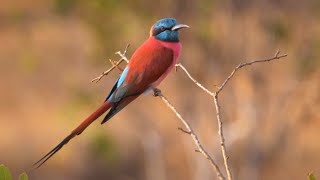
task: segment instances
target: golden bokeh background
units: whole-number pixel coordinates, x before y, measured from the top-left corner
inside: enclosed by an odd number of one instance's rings
[[[0,161],[11,169],[15,178],[64,138],[67,134],[100,105],[120,73],[115,71],[96,84],[89,81],[110,67],[109,58],[115,60],[119,59],[115,52],[124,49],[127,43],[131,44],[128,54],[129,58],[136,48],[148,38],[150,26],[157,20],[166,17],[175,17],[180,22],[192,26],[187,30],[182,30],[180,35],[183,46],[181,61],[194,77],[205,86],[213,90],[219,85],[240,62],[270,57],[280,48],[288,57],[280,60],[251,66],[241,70],[224,89],[220,96],[226,141],[232,173],[235,179],[306,179],[307,174],[312,171],[320,178],[320,4],[319,0],[272,0],[255,1],[251,0],[193,0],[159,1],[135,0],[130,1],[104,0],[2,0],[0,4],[0,142]],[[202,155],[194,151],[196,147],[190,137],[176,129],[183,126],[159,98],[149,95],[142,96],[105,125],[100,126],[101,118],[66,146],[42,167],[29,173],[30,180],[76,180],[95,179],[130,180],[162,180],[169,179],[202,180],[217,179],[208,162]],[[186,120],[192,125],[204,146],[223,169],[223,161],[220,149],[214,105],[212,99],[192,83],[181,70],[176,73],[172,72],[160,86],[163,92],[173,103]]]

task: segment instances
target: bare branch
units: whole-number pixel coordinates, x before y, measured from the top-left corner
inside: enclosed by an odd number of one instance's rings
[[[187,130],[185,130],[182,128],[177,128],[179,129],[183,132],[189,134],[198,148],[195,152],[200,152],[210,163],[213,169],[216,173],[220,180],[226,180],[217,164],[210,155],[209,155],[200,142],[197,136],[193,130],[188,122],[183,119],[180,113],[178,113],[174,106],[170,103],[168,99],[162,94],[160,90],[155,88],[154,91],[154,96],[159,96],[164,103],[173,111],[178,118],[184,125]],[[114,65],[110,69],[106,71],[108,73],[103,73],[100,78],[100,76],[94,79],[98,79],[95,81],[99,81],[102,77],[106,75],[111,71],[119,64],[122,62],[118,62],[120,61],[125,61],[128,63],[129,61],[125,55],[127,51],[128,45],[123,53],[122,54],[119,50],[116,54],[118,54],[121,58],[117,63],[113,64],[115,63],[112,61],[110,62]],[[182,69],[186,72],[188,71],[181,65]],[[120,71],[122,70],[118,68]],[[200,83],[197,84],[201,85]]]
[[[194,79],[187,70],[182,64],[176,64],[176,72],[178,66],[184,71],[191,81],[193,81],[196,85],[213,98],[215,106],[218,125],[218,133],[220,138],[220,142],[222,154],[224,160],[224,164],[227,174],[227,179],[232,180],[232,176],[228,162],[229,157],[228,157],[226,148],[225,143],[225,139],[223,131],[223,125],[222,121],[218,95],[223,89],[226,85],[231,79],[238,70],[246,66],[261,62],[266,62],[283,58],[287,56],[286,54],[280,56],[280,51],[278,50],[275,55],[271,58],[257,60],[245,63],[240,63],[231,73],[219,87],[215,92],[210,91],[201,84]],[[216,173],[220,180],[224,180],[225,178],[217,164],[204,148],[194,131],[188,122],[183,119],[181,115],[167,98],[163,95],[159,89],[154,89],[154,96],[159,96],[164,103],[174,112],[177,117],[184,125],[187,130],[185,130],[182,128],[177,128],[185,133],[189,134],[192,138],[198,149],[194,151],[201,153],[210,163],[213,169]],[[116,53],[122,58],[116,62],[110,61],[113,66],[108,70],[104,72],[98,77],[92,80],[94,82],[98,82],[102,77],[106,75],[116,67],[121,71],[123,70],[117,66],[123,61],[129,62],[126,56],[126,54],[129,44],[128,44],[124,52],[122,53],[119,51]]]
[[[178,130],[182,131],[182,132],[190,135],[192,133],[189,131],[187,131],[180,127],[179,126]]]
[[[222,91],[225,86],[239,69],[243,68],[243,67],[251,65],[255,63],[266,62],[283,58],[287,56],[287,54],[281,55],[280,54],[280,50],[278,50],[273,57],[265,59],[251,61],[251,62],[244,63],[240,63],[231,73],[219,87],[216,92],[212,92],[210,91],[201,84],[194,79],[182,64],[177,64],[176,67],[180,67],[186,74],[189,78],[192,81],[200,88],[209,95],[213,97],[215,106],[218,125],[218,133],[220,138],[220,142],[222,154],[224,161],[225,168],[227,173],[228,180],[232,180],[232,177],[230,169],[228,162],[229,157],[228,157],[226,148],[225,143],[225,139],[223,131],[223,126],[220,109],[221,109],[219,103],[218,94]]]
[[[119,60],[115,62],[111,60],[108,60],[111,62],[112,66],[111,68],[110,68],[106,71],[105,71],[99,76],[91,80],[91,82],[95,82],[98,83],[102,78],[110,73],[113,69],[117,67],[118,68],[119,68],[118,66],[124,61],[126,61],[128,63],[129,61],[125,56],[130,45],[131,44],[127,44],[127,45],[123,53],[123,54],[119,51],[115,54],[119,54],[121,56],[121,60],[120,58]]]
[[[219,102],[218,101],[218,97],[215,92],[212,92],[210,91],[201,84],[194,79],[182,64],[177,64],[176,67],[180,67],[187,75],[190,79],[192,81],[200,88],[214,99],[214,101],[216,112],[217,119],[218,125],[218,132],[220,140],[221,149],[225,167],[227,174],[228,179],[231,180],[232,180],[232,178],[230,168],[228,164],[228,158],[226,150],[225,141],[223,130],[222,122],[221,118]]]
[[[176,63],[176,67],[180,67],[187,75],[194,83],[204,91],[211,96],[214,96],[214,93],[211,92],[201,84],[194,79],[187,70],[181,63],[177,64]]]
[[[218,99],[218,95],[216,94],[214,97],[214,101],[216,112],[217,121],[218,125],[218,134],[219,134],[221,150],[224,162],[225,167],[227,174],[228,180],[232,180],[232,177],[229,164],[228,165],[228,161],[229,157],[228,157],[226,148],[225,144],[225,140],[223,128],[223,123],[221,118],[220,107]]]
[[[121,67],[116,64],[117,62],[110,59],[109,58],[110,63],[114,66],[116,66],[119,71],[122,72],[123,70]]]
[[[122,59],[126,61],[126,63],[129,63],[129,61],[126,56],[127,51],[130,45],[131,44],[127,44],[127,45],[123,53],[121,53],[121,51],[116,52],[115,54],[118,54]]]
[[[252,62],[241,63],[236,67],[222,84],[218,89],[217,88],[216,94],[219,94],[222,90],[224,87],[230,80],[238,70],[245,66],[247,66],[257,63],[264,62],[268,62],[274,60],[280,59],[286,57],[287,55],[288,54],[280,55],[280,50],[277,50],[277,51],[273,57],[264,59],[251,61]]]
[[[210,163],[213,169],[216,173],[220,180],[224,180],[225,178],[222,173],[216,162],[213,159],[204,148],[200,142],[197,136],[192,128],[188,122],[183,119],[181,115],[172,104],[161,92],[157,92],[157,94],[166,105],[174,112],[176,116],[184,125],[187,130],[188,131],[186,131],[181,128],[180,130],[181,130],[186,133],[190,134],[190,135],[192,138],[198,149],[197,148],[196,152],[200,152]]]

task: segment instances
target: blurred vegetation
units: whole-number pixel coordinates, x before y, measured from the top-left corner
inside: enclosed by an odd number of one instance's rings
[[[227,85],[221,97],[227,146],[233,175],[238,179],[305,179],[306,172],[312,169],[319,170],[320,162],[320,142],[318,141],[320,124],[320,13],[320,0],[286,0],[274,1],[232,0],[228,1],[214,0],[175,0],[150,1],[144,0],[126,1],[106,0],[34,0],[30,1],[6,0],[0,3],[0,76],[2,84],[0,86],[0,131],[7,136],[0,136],[0,161],[10,167],[13,174],[20,174],[19,170],[31,164],[60,140],[103,102],[119,74],[116,70],[98,84],[90,83],[91,79],[98,75],[110,66],[108,59],[118,60],[115,51],[123,50],[127,43],[131,44],[128,54],[129,58],[136,48],[147,39],[151,25],[160,18],[172,17],[192,27],[187,30],[183,30],[180,35],[183,48],[180,59],[196,79],[207,87],[213,89],[227,77],[233,68],[241,62],[269,57],[278,49],[289,55],[287,59],[250,67],[243,70]],[[142,96],[138,100],[101,127],[99,120],[73,141],[66,146],[42,168],[28,174],[32,180],[42,179],[108,179],[117,180],[146,179],[158,180],[171,179],[216,179],[205,159],[194,152],[194,147],[190,139],[175,129],[180,126],[169,110],[157,100],[149,96]],[[223,164],[220,154],[215,117],[212,103],[205,94],[198,90],[181,71],[170,75],[160,86],[163,91],[195,129],[204,145],[220,164]]]
[[[0,164],[0,180],[12,180],[12,176],[9,168],[2,164]],[[19,180],[28,180],[28,177],[26,173],[23,173],[19,175]]]
[[[107,163],[115,165],[120,161],[119,152],[111,137],[110,137],[103,133],[96,133],[92,138],[90,143],[88,147],[90,152],[93,156],[93,158],[97,159],[101,159],[106,161]]]
[[[311,180],[316,180],[316,178],[313,173],[311,173],[308,175],[308,179]]]

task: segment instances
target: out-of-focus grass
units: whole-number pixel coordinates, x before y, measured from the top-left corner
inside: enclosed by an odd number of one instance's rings
[[[11,172],[10,172],[9,168],[3,165],[3,164],[1,165],[0,166],[0,180],[11,180],[12,178]]]
[[[309,41],[311,41],[310,44],[306,44],[305,47],[302,48],[301,53],[301,59],[298,61],[297,66],[297,70],[299,78],[304,79],[302,78],[306,77],[314,72],[319,69],[320,65],[320,38],[314,37],[315,38]]]
[[[22,173],[19,177],[19,180],[28,180],[28,175],[26,173]]]
[[[0,180],[12,180],[12,176],[9,168],[2,164],[0,166]],[[25,172],[19,175],[19,180],[28,180],[28,176]]]
[[[316,178],[313,173],[311,173],[308,175],[308,179],[311,180],[316,180]]]
[[[289,33],[290,31],[288,25],[285,21],[280,18],[276,18],[278,19],[272,19],[267,22],[265,26],[267,31],[274,40],[278,42],[281,41],[285,41],[289,39]]]
[[[72,12],[71,11],[76,5],[77,0],[55,0],[54,3],[54,9],[57,14],[64,16],[65,16]]]

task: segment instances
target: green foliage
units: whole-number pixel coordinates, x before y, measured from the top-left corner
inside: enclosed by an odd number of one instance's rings
[[[28,180],[28,176],[25,172],[23,173],[19,176],[19,180]]]
[[[318,37],[313,38],[315,39],[310,40],[310,43],[304,45],[305,47],[301,49],[301,51],[299,54],[299,56],[301,56],[297,62],[297,72],[300,78],[302,78],[306,77],[317,70],[319,70],[318,69],[320,65],[320,38]]]
[[[2,164],[0,166],[0,180],[12,180],[11,172],[10,172],[9,168],[5,166]]]
[[[10,171],[9,168],[2,164],[0,166],[0,180],[12,180],[12,176]],[[23,173],[19,176],[19,180],[28,180],[28,177],[26,173],[25,172]]]
[[[316,180],[316,179],[313,173],[309,173],[308,178],[308,180]]]
[[[272,37],[274,37],[274,39],[278,41],[281,40],[287,40],[289,37],[289,28],[285,21],[284,21],[280,19],[274,19],[276,20],[271,20],[267,23],[267,27],[266,28]]]
[[[64,16],[64,15],[68,15],[74,7],[76,5],[77,1],[78,0],[55,0],[54,3],[54,10],[55,10],[57,14]]]

